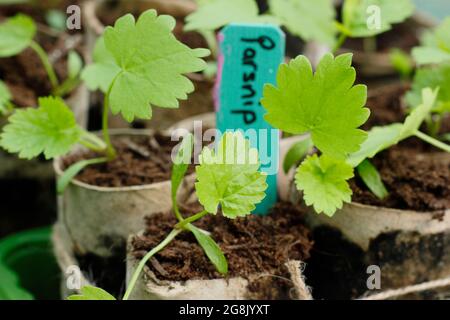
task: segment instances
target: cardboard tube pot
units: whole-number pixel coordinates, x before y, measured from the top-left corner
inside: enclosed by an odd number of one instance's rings
[[[450,209],[432,212],[421,212],[410,210],[403,210],[353,203],[345,205],[330,218],[324,214],[317,214],[311,209],[306,218],[307,224],[313,231],[320,230],[320,233],[314,232],[315,241],[326,243],[333,242],[330,237],[336,238],[332,248],[321,247],[320,250],[326,250],[332,255],[335,247],[346,248],[350,250],[343,250],[348,256],[342,258],[348,261],[357,262],[353,276],[363,279],[362,283],[366,284],[367,277],[366,268],[372,265],[380,267],[381,285],[381,290],[404,287],[426,281],[441,279],[450,276]],[[291,187],[291,200],[295,203],[301,203],[301,196],[292,182]],[[365,286],[361,293],[367,290]]]
[[[197,6],[194,0],[121,0],[117,1],[103,0],[89,0],[84,3],[82,11],[85,30],[85,34],[88,52],[92,52],[97,39],[103,32],[105,28],[105,20],[111,23],[117,18],[126,13],[138,14],[150,9],[154,9],[160,14],[167,14],[176,18],[177,22],[174,33],[181,42],[187,43],[188,46],[193,48],[200,47],[206,48],[207,44],[203,37],[199,34],[194,32],[183,32],[184,18],[189,14],[195,10]],[[180,101],[180,108],[176,109],[159,108],[154,110],[152,118],[151,127],[148,121],[139,121],[140,127],[163,130],[183,119],[199,114],[214,110],[213,103],[213,96],[212,92],[214,85],[213,79],[207,79],[200,73],[196,73],[187,75],[194,84],[196,90],[190,94],[188,101]],[[125,122],[119,117],[111,117],[110,124],[112,128],[119,128],[128,127],[129,124]],[[102,15],[110,19],[102,19]]]
[[[93,285],[83,274],[72,249],[73,246],[72,241],[65,227],[62,223],[56,223],[53,227],[51,236],[51,240],[53,245],[53,251],[58,265],[61,271],[60,288],[61,298],[64,299],[70,295],[75,294],[81,294],[80,289],[86,285]]]
[[[222,278],[206,280],[195,279],[184,281],[173,281],[161,280],[146,266],[145,266],[130,296],[130,300],[242,300],[251,299],[252,295],[249,289],[249,284],[257,280],[271,275],[265,274],[255,274],[245,278],[243,277]],[[288,261],[285,265],[293,286],[288,294],[293,299],[306,300],[311,298],[309,291],[305,284],[301,272],[301,263],[298,261]],[[132,237],[131,235],[128,242],[127,267],[127,286],[139,262],[131,253],[131,241]]]
[[[171,209],[171,180],[145,185],[122,187],[101,187],[84,183],[75,179],[67,187],[63,195],[59,196],[58,203],[58,220],[66,227],[75,247],[79,254],[92,253],[102,257],[112,256],[114,248],[124,247],[127,238],[130,234],[135,233],[142,228],[144,216]],[[122,130],[112,130],[111,137],[127,137],[152,135],[153,131],[124,129]],[[54,169],[58,177],[62,174],[62,158],[54,160]],[[181,187],[180,196],[183,196],[183,187],[189,182],[193,183],[195,175],[186,176],[185,184]],[[80,152],[81,148],[72,151],[75,153]]]

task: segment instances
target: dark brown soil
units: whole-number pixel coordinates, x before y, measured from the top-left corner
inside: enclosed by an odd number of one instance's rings
[[[117,152],[117,158],[107,163],[89,166],[80,172],[76,177],[76,179],[91,185],[106,187],[119,187],[143,185],[165,181],[170,179],[172,167],[171,153],[173,148],[179,142],[173,141],[168,137],[157,133],[154,137],[145,137],[141,136],[113,138],[113,143]],[[76,162],[81,160],[94,158],[100,156],[92,151],[85,152],[66,157],[63,164],[65,168]]]
[[[228,261],[229,269],[228,277],[239,276],[245,277],[260,273],[275,275],[284,274],[281,267],[289,260],[298,260],[303,261],[308,260],[313,243],[309,231],[303,224],[303,218],[304,214],[288,203],[278,203],[270,215],[264,217],[255,215],[233,220],[225,218],[220,214],[207,216],[195,223],[196,226],[209,231],[224,253]],[[148,265],[158,278],[167,280],[180,281],[191,279],[213,279],[222,277],[207,258],[191,233],[182,233],[154,258]],[[147,227],[143,236],[135,236],[132,242],[134,256],[139,259],[166,237],[176,223],[176,219],[173,214],[161,213],[147,218]],[[192,205],[184,210],[191,214],[202,210],[199,205]],[[255,289],[263,284],[255,284]]]
[[[353,192],[352,200],[361,203],[400,209],[409,209],[419,211],[427,211],[442,210],[450,208],[450,155],[440,152],[433,152],[421,153],[414,149],[401,145],[389,149],[381,153],[374,158],[372,162],[379,171],[383,181],[389,193],[388,197],[382,200],[374,196],[365,186],[359,178],[351,179],[351,185]]]
[[[394,123],[395,122],[403,122],[406,116],[405,114],[406,106],[402,102],[402,98],[407,90],[407,86],[401,83],[394,83],[396,84],[386,85],[372,91],[369,91],[366,105],[370,110],[371,114],[368,120],[363,127],[364,130],[368,130],[375,126],[382,126]]]
[[[41,61],[37,55],[32,49],[28,48],[18,55],[13,57],[0,59],[0,79],[6,83],[12,94],[14,103],[20,107],[36,106],[38,97],[51,94],[51,85],[46,72]],[[55,56],[60,57],[54,61],[51,61],[60,82],[67,77],[67,55],[68,51],[66,47],[67,34],[62,33],[57,35],[51,35],[41,29],[38,33],[35,40],[40,44],[50,57]],[[1,7],[0,16],[0,21],[7,17],[20,12],[31,15],[37,21],[43,24],[43,10],[35,8],[31,6],[7,6]],[[75,47],[77,50],[81,50],[81,44]]]

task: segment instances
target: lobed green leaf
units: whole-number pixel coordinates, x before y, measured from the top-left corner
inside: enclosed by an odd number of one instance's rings
[[[305,202],[308,206],[312,205],[317,213],[324,213],[329,216],[333,216],[336,210],[342,208],[343,202],[350,202],[352,193],[347,181],[354,176],[353,168],[344,161],[334,159],[330,157],[323,155],[319,157],[315,154],[303,161],[297,170],[295,177],[295,181],[298,189],[303,191],[303,197]]]
[[[157,16],[156,10],[148,10],[142,14],[136,22],[132,15],[128,14],[118,19],[113,27],[109,27],[105,30],[104,39],[107,50],[112,54],[120,71],[115,77],[110,88],[110,107],[113,114],[121,113],[124,118],[130,122],[135,118],[150,119],[152,115],[151,110],[151,105],[167,108],[178,108],[180,99],[187,99],[187,94],[195,91],[192,82],[182,74],[200,71],[206,68],[206,63],[201,58],[209,55],[209,50],[203,49],[191,49],[176,39],[172,32],[175,25],[175,19],[169,16],[163,15]]]
[[[28,47],[33,39],[36,33],[36,26],[32,18],[23,14],[17,14],[16,16],[6,19],[7,20],[0,25],[0,57],[8,57],[13,56],[18,54]]]
[[[112,55],[106,48],[103,35],[97,39],[94,49],[93,55],[93,59],[94,63],[89,65],[84,68],[81,74],[82,79],[90,90],[94,91],[99,89],[106,94],[112,82],[115,77],[120,71],[120,67],[116,65],[115,59]]]
[[[367,135],[363,130],[357,129],[369,118],[369,110],[365,106],[367,95],[367,88],[362,85],[353,85],[356,77],[355,69],[351,65],[352,54],[344,54],[334,58],[332,54],[327,54],[321,60],[314,74],[311,65],[306,57],[300,56],[293,60],[288,64],[281,65],[277,75],[277,87],[269,84],[264,87],[264,93],[261,102],[266,111],[265,118],[271,125],[284,131],[295,134],[310,133],[315,146],[323,153],[336,158],[344,159],[347,154],[357,151]]]
[[[329,0],[286,0],[282,1],[278,0],[269,0],[270,12],[290,31],[301,38],[305,41],[315,40],[329,45],[333,45],[335,41],[335,35],[337,31],[334,20],[335,16],[333,1]]]
[[[393,24],[401,23],[413,14],[415,9],[411,0],[346,0],[343,5],[342,12],[342,17],[344,29],[349,31],[348,36],[355,37],[368,37],[383,33],[391,29]]]
[[[248,215],[254,210],[257,203],[261,202],[265,195],[265,191],[267,187],[265,174],[259,171],[260,164],[258,158],[258,152],[256,148],[251,148],[248,140],[246,140],[240,132],[227,132],[222,137],[217,147],[217,150],[211,150],[205,146],[200,156],[200,165],[196,167],[197,181],[195,185],[197,195],[200,202],[209,213],[216,214],[220,205],[224,217],[233,218]]]
[[[257,4],[255,0],[212,0],[200,5],[197,10],[186,17],[186,24],[184,29],[187,31],[200,30],[215,30],[234,22],[253,22],[257,20],[259,13]]]
[[[48,97],[39,99],[39,108],[27,108],[22,110],[18,110],[8,118],[8,124],[4,127],[3,132],[0,136],[0,146],[12,153],[18,153],[20,158],[25,158],[30,159],[44,153],[47,160],[67,153],[80,139],[83,133],[83,129],[77,125],[73,112],[67,106],[61,98]]]

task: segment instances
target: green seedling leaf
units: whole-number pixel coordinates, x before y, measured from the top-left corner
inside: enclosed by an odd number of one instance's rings
[[[395,145],[398,141],[402,128],[402,124],[397,123],[382,127],[375,127],[371,129],[368,133],[368,137],[366,141],[362,144],[360,150],[352,154],[348,157],[347,162],[349,164],[353,167],[356,167],[367,158],[371,158],[381,151]]]
[[[28,47],[32,41],[36,33],[36,26],[32,18],[22,14],[18,14],[13,17],[8,19],[0,25],[0,57],[9,57],[18,54]]]
[[[393,24],[400,23],[402,22],[412,15],[414,11],[414,6],[411,0],[398,0],[394,1],[390,0],[345,0],[342,10],[342,17],[344,28],[344,30],[348,30],[350,37],[368,37],[380,34],[391,29]]]
[[[358,173],[365,184],[379,199],[383,199],[389,195],[379,173],[375,166],[368,160],[364,160],[357,168]]]
[[[94,158],[96,159],[83,160],[76,163],[75,163],[65,170],[57,182],[57,190],[58,194],[62,194],[66,188],[75,176],[82,170],[86,167],[90,165],[96,164],[103,163],[107,162],[109,160],[106,158]]]
[[[437,91],[432,91],[429,87],[423,90],[422,103],[413,110],[405,120],[404,124],[396,123],[382,127],[375,127],[370,130],[366,141],[361,146],[360,150],[352,154],[348,157],[347,162],[354,167],[356,167],[366,159],[372,158],[378,153],[394,145],[403,140],[415,135],[422,123],[428,115],[434,104],[437,95]]]
[[[89,65],[84,68],[81,74],[81,77],[91,91],[100,90],[105,93],[107,92],[114,78],[120,71],[120,67],[117,65],[113,56],[106,48],[104,40],[104,37],[99,37],[96,42],[93,54],[93,59],[94,63]]]
[[[62,11],[61,10],[51,9],[46,12],[45,19],[48,25],[53,28],[61,32],[65,32],[67,27],[66,24],[67,18],[66,14]]]
[[[179,211],[177,203],[177,192],[181,183],[182,182],[191,161],[194,142],[194,138],[192,134],[188,134],[183,140],[181,144],[174,160],[174,164],[172,169],[171,184],[171,195],[173,208],[176,213],[179,214]]]
[[[362,142],[366,139],[367,135],[363,130],[357,129],[369,118],[369,110],[365,106],[367,95],[367,88],[363,85],[353,85],[356,77],[355,69],[351,66],[352,54],[344,54],[335,58],[330,53],[322,58],[314,74],[311,65],[306,57],[300,56],[293,60],[288,64],[281,65],[277,75],[277,87],[269,84],[264,87],[264,93],[261,102],[263,106],[267,111],[265,118],[271,125],[286,132],[296,134],[310,133],[315,146],[323,153],[336,158],[344,159],[347,154],[358,150]]]
[[[8,110],[8,106],[12,97],[10,92],[7,86],[4,82],[0,81],[0,115],[6,113]]]
[[[72,295],[67,298],[69,300],[117,300],[113,296],[104,290],[100,288],[92,286],[85,286],[81,288],[81,294],[79,295]]]
[[[306,159],[299,167],[295,176],[295,181],[298,189],[303,191],[303,197],[305,202],[308,206],[312,205],[317,213],[324,213],[329,216],[332,216],[336,210],[342,208],[343,202],[350,202],[352,193],[347,181],[354,176],[353,168],[345,162],[340,160],[336,160],[330,157],[323,155],[319,157],[315,154]]]
[[[68,77],[72,79],[77,78],[81,71],[83,66],[83,62],[81,57],[80,56],[76,51],[72,50],[71,50],[68,55]]]
[[[110,85],[109,103],[113,114],[121,113],[124,118],[130,122],[135,118],[150,119],[152,115],[151,105],[168,108],[177,108],[179,104],[178,99],[187,99],[187,94],[194,90],[193,84],[184,74],[200,71],[206,68],[206,63],[201,58],[209,55],[209,50],[203,49],[191,49],[176,39],[172,32],[176,22],[174,18],[164,15],[158,16],[155,10],[148,10],[141,14],[137,22],[130,13],[116,20],[114,27],[107,27],[104,34],[105,47],[113,56],[116,64],[120,70]]]
[[[83,129],[76,124],[75,118],[73,112],[67,107],[62,99],[51,97],[39,98],[39,108],[27,108],[23,110],[18,110],[8,118],[8,124],[4,127],[3,132],[0,136],[0,145],[9,152],[14,153],[18,153],[20,158],[25,158],[30,159],[44,153],[47,160],[67,153],[80,139],[83,133]]]
[[[430,68],[420,69],[416,72],[411,89],[406,95],[406,101],[409,107],[413,108],[422,103],[422,90],[428,87],[434,89],[439,88],[436,104],[432,111],[436,113],[441,113],[450,112],[450,65],[445,64]]]
[[[287,172],[303,158],[306,156],[313,147],[313,146],[312,142],[310,138],[307,138],[303,140],[296,143],[290,148],[285,157],[283,163],[283,169],[286,174]]]
[[[191,224],[187,225],[187,229],[191,231],[194,235],[199,244],[204,250],[206,255],[216,268],[219,273],[224,274],[228,273],[228,264],[226,259],[221,249],[215,241],[211,237],[207,235],[201,230]]]
[[[429,116],[432,109],[435,103],[438,93],[439,89],[433,90],[429,88],[424,88],[422,91],[422,103],[418,106],[414,108],[405,120],[401,130],[399,139],[402,140],[414,135],[418,131],[420,126],[423,122],[427,116]]]
[[[187,31],[200,30],[216,30],[230,23],[237,22],[253,22],[257,20],[259,12],[255,0],[213,0],[200,5],[196,11],[186,17],[186,24],[184,29]]]
[[[428,64],[438,64],[450,61],[450,17],[447,17],[440,25],[431,32],[427,32],[424,36],[422,40],[421,46],[413,48],[412,53],[415,60],[419,65]]]
[[[335,41],[335,35],[337,31],[334,21],[335,12],[332,0],[317,0],[313,1],[309,0],[269,0],[270,12],[290,31],[301,38],[305,41],[315,40],[332,46]]]
[[[397,72],[403,77],[409,77],[412,73],[414,69],[414,64],[413,62],[407,53],[400,49],[395,48],[390,51],[390,60],[392,65]]]
[[[240,132],[227,132],[222,137],[217,147],[217,151],[205,147],[199,157],[200,165],[196,167],[197,181],[195,185],[197,195],[200,202],[209,213],[216,214],[220,204],[224,216],[230,218],[248,215],[255,209],[255,205],[264,199],[267,186],[266,181],[266,175],[258,170],[260,166],[257,149],[251,148],[248,140],[246,140]]]

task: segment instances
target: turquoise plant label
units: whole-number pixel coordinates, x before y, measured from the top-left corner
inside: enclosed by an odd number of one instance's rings
[[[283,62],[285,49],[285,37],[282,31],[277,26],[253,24],[231,24],[223,29],[219,35],[220,48],[219,67],[216,97],[217,128],[221,133],[232,130],[242,130],[246,138],[250,140],[253,147],[258,148],[262,171],[268,174],[267,180],[268,186],[266,199],[256,207],[255,214],[266,214],[277,201],[277,177],[279,158],[279,141],[280,133],[266,122],[263,117],[265,111],[260,103],[263,93],[264,84],[269,83],[275,84],[278,67]]]

